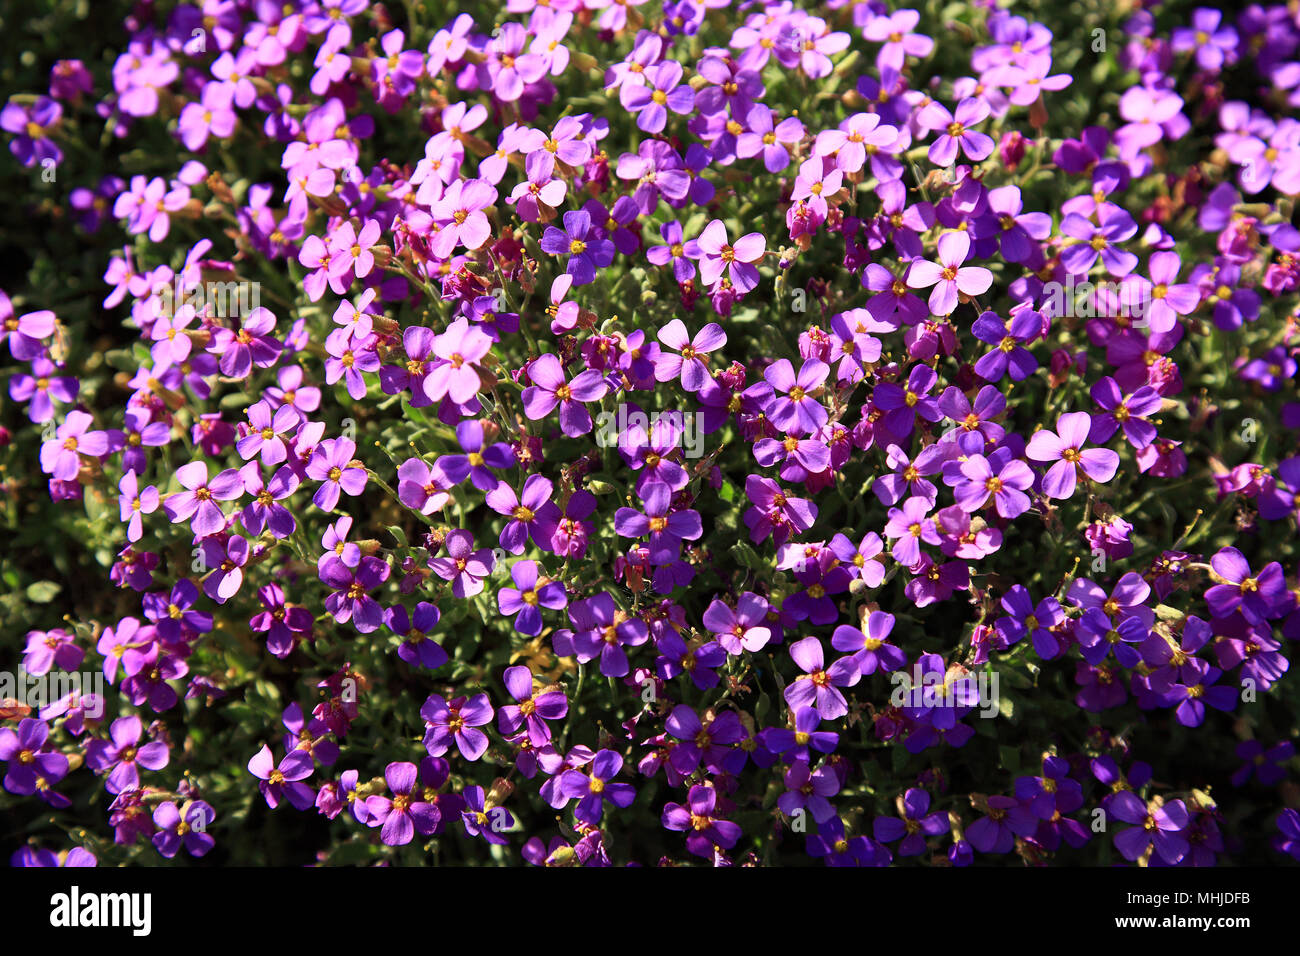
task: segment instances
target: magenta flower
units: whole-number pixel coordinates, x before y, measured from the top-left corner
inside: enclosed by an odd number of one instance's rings
[[[1054,462],[1043,479],[1043,491],[1050,498],[1068,499],[1073,496],[1079,475],[1104,484],[1113,478],[1119,466],[1119,455],[1108,449],[1081,449],[1088,440],[1092,425],[1091,416],[1085,412],[1072,412],[1057,417],[1057,432],[1044,429],[1035,433],[1027,444],[1026,455],[1032,460],[1045,463]]]
[[[674,352],[660,351],[654,359],[656,381],[664,382],[671,381],[679,377],[682,385],[687,391],[698,392],[711,378],[706,362],[701,356],[717,350],[726,344],[727,336],[716,322],[707,324],[691,339],[684,323],[679,319],[673,318],[657,334],[659,341]]]
[[[75,409],[68,414],[64,422],[57,430],[54,438],[42,444],[40,454],[41,469],[55,479],[62,481],[74,481],[80,469],[80,454],[95,457],[106,455],[109,450],[109,439],[106,432],[98,430],[89,430],[94,421],[88,413]]]
[[[192,518],[191,529],[196,536],[213,535],[225,527],[227,517],[216,502],[236,500],[244,494],[244,480],[236,469],[225,469],[209,482],[207,464],[202,461],[187,463],[176,471],[177,481],[187,490],[170,495],[163,502],[164,511],[173,524]]]
[[[457,529],[449,533],[443,545],[448,557],[430,559],[429,566],[439,577],[452,582],[452,594],[458,598],[472,597],[483,590],[483,581],[492,571],[495,565],[495,557],[490,549],[473,550],[473,537],[470,531]]]
[[[269,746],[264,745],[248,764],[248,771],[260,780],[259,789],[270,808],[275,809],[279,805],[281,797],[286,797],[296,809],[305,810],[314,805],[315,795],[310,787],[300,782],[314,773],[314,764],[310,755],[304,750],[290,750],[276,766]]]
[[[929,515],[932,506],[927,498],[915,496],[907,499],[901,508],[891,508],[888,513],[888,520],[883,532],[886,538],[896,539],[890,555],[907,567],[915,566],[922,557],[920,547],[921,541],[936,546],[942,543],[935,522]]]
[[[418,770],[415,764],[408,762],[395,762],[387,765],[384,776],[391,796],[373,795],[366,799],[366,809],[371,825],[381,827],[381,840],[387,845],[393,846],[409,844],[417,831],[424,835],[433,834],[441,821],[438,807],[421,799],[424,791],[418,784]]]
[[[876,16],[869,20],[862,30],[865,40],[883,44],[877,55],[877,66],[882,69],[902,70],[907,56],[923,58],[929,55],[934,47],[934,41],[929,37],[913,32],[919,23],[920,13],[913,9],[901,9],[888,16]]]
[[[398,469],[398,498],[402,504],[425,515],[432,514],[442,509],[451,499],[450,490],[455,484],[439,462],[431,466],[422,459],[413,457],[406,460]]]
[[[67,774],[69,763],[65,754],[44,750],[49,734],[49,726],[41,719],[25,718],[20,721],[16,732],[8,727],[0,728],[0,760],[8,761],[8,768],[3,781],[6,791],[25,797],[45,788],[46,783],[56,782]]]
[[[262,465],[272,466],[285,461],[288,455],[287,442],[280,436],[296,428],[300,420],[298,413],[292,405],[282,405],[273,413],[268,402],[263,400],[256,403],[248,409],[247,434],[236,443],[236,449],[245,461],[260,454]]]
[[[268,368],[274,366],[283,350],[283,345],[268,334],[275,328],[276,320],[272,312],[264,307],[257,307],[243,319],[238,330],[233,330],[220,326],[214,327],[208,351],[220,357],[219,366],[223,374],[236,379],[246,378],[255,364],[259,368]]]
[[[1027,511],[1031,502],[1025,493],[1034,483],[1034,473],[1025,462],[1011,458],[1005,450],[1000,449],[990,457],[977,454],[966,457],[959,466],[960,482],[954,487],[954,498],[963,511],[974,512],[984,507],[992,496],[998,515],[1009,520]]]
[[[44,351],[44,341],[54,334],[57,318],[54,312],[46,310],[27,313],[16,317],[9,297],[0,291],[0,340],[5,342],[14,358],[20,361],[28,361],[38,358]]]
[[[544,419],[559,404],[561,429],[569,437],[578,437],[591,431],[593,424],[590,414],[582,403],[601,400],[609,389],[601,373],[593,369],[585,369],[570,381],[566,381],[563,366],[553,354],[545,353],[528,366],[528,375],[532,384],[523,390],[522,399],[525,413],[530,420]]]
[[[564,693],[558,689],[539,693],[534,691],[534,677],[526,666],[515,666],[505,669],[504,682],[507,690],[516,703],[502,707],[497,716],[499,730],[508,737],[525,728],[532,747],[540,748],[551,742],[551,729],[544,721],[563,719],[568,712],[568,702]]]
[[[972,297],[984,294],[992,284],[992,273],[985,268],[972,266],[963,267],[970,250],[970,238],[965,231],[947,232],[939,238],[937,247],[939,262],[916,259],[911,265],[906,279],[908,287],[918,289],[934,286],[929,299],[929,310],[936,315],[947,316],[955,310],[959,301],[959,292]]]
[[[725,272],[733,288],[742,295],[757,286],[760,276],[753,264],[763,259],[766,248],[766,238],[759,232],[748,233],[737,240],[734,246],[729,244],[725,224],[719,219],[713,219],[696,240],[701,254],[700,264],[701,280],[707,286],[713,286]]]
[[[0,112],[0,128],[16,136],[10,143],[10,150],[20,163],[28,167],[44,164],[48,161],[57,165],[63,158],[62,152],[49,133],[58,126],[63,114],[63,107],[58,101],[47,96],[38,96],[30,106],[10,101]]]
[[[143,725],[139,717],[129,716],[112,721],[109,741],[95,740],[86,745],[86,764],[97,773],[109,773],[105,785],[108,792],[115,794],[139,788],[140,782],[138,767],[156,771],[165,768],[169,761],[169,751],[166,743],[159,741],[150,742],[141,746],[139,742],[143,732]]]
[[[439,258],[448,258],[458,245],[470,251],[480,248],[491,236],[491,227],[484,210],[496,203],[497,191],[492,185],[481,179],[459,180],[454,181],[440,199],[431,207],[431,214],[440,227],[431,246],[432,253]]]
[[[368,593],[388,579],[390,572],[389,564],[379,557],[368,555],[361,558],[354,570],[335,555],[329,553],[318,567],[318,577],[334,591],[326,598],[325,607],[339,623],[346,623],[350,620],[360,633],[369,633],[378,629],[383,622],[383,609]]]
[[[367,482],[367,475],[364,465],[354,459],[356,448],[355,442],[346,438],[322,440],[313,453],[305,469],[307,476],[322,483],[313,497],[314,503],[324,511],[333,511],[337,505],[341,491],[355,497],[361,494]]]
[[[620,102],[625,109],[638,115],[637,127],[647,133],[660,133],[667,123],[668,110],[681,114],[690,113],[694,105],[696,94],[689,85],[680,83],[684,68],[677,61],[668,59],[650,67],[643,72],[644,83],[640,85],[624,84],[620,89]]]
[[[474,761],[483,756],[489,745],[488,736],[476,728],[490,723],[495,714],[486,694],[479,694],[472,698],[461,696],[449,701],[437,694],[432,694],[420,709],[420,716],[425,720],[427,728],[424,738],[424,746],[431,757],[440,757],[448,751],[453,742],[466,760]]]
[[[119,482],[120,521],[127,523],[127,539],[132,542],[138,541],[143,535],[143,527],[142,516],[153,513],[159,507],[160,497],[157,488],[151,485],[140,490],[136,473],[129,470]]]
[[[829,366],[816,358],[805,361],[796,377],[790,360],[782,358],[770,365],[764,372],[764,378],[772,387],[775,393],[766,410],[767,417],[777,430],[798,435],[811,435],[827,423],[829,416],[826,408],[811,395],[822,386],[830,372]]]
[[[995,144],[991,137],[968,128],[983,121],[990,113],[990,106],[984,99],[969,97],[959,103],[954,114],[937,101],[933,101],[918,113],[917,122],[926,129],[944,131],[930,146],[928,156],[931,162],[940,167],[951,166],[956,160],[959,149],[970,160],[977,162],[986,159],[993,151]]]
[[[479,81],[484,88],[490,88],[494,95],[503,102],[514,102],[524,95],[526,85],[536,83],[547,73],[548,65],[546,58],[536,53],[523,53],[529,37],[520,23],[508,21],[501,25],[495,39],[490,42],[487,49],[487,62],[479,68],[484,75]]]
[[[835,661],[829,668],[825,668],[822,645],[816,637],[808,637],[790,645],[790,655],[803,672],[792,682],[787,685],[784,694],[787,704],[794,710],[810,706],[825,720],[835,720],[848,714],[848,706],[843,695],[838,688],[855,685],[860,680],[860,673],[854,656],[846,656]]]
[[[496,512],[511,517],[500,534],[500,546],[512,554],[522,554],[529,537],[543,550],[551,550],[550,539],[558,524],[560,513],[558,506],[550,500],[554,489],[553,483],[543,476],[534,474],[528,477],[519,496],[506,482],[501,482],[485,495],[484,502]]]
[[[757,652],[767,645],[772,637],[771,629],[767,625],[768,601],[749,590],[740,594],[735,610],[719,599],[714,599],[704,613],[702,621],[718,642],[729,654],[740,655],[742,651]]]

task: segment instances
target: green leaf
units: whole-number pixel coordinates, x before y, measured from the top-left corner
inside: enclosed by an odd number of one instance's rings
[[[1020,764],[1020,759],[1019,750],[1014,747],[1004,745],[999,747],[999,758],[1002,768],[1012,773],[1018,772]]]
[[[58,583],[46,580],[33,583],[26,588],[26,595],[28,600],[34,603],[43,604],[50,603],[60,592],[62,588]]]

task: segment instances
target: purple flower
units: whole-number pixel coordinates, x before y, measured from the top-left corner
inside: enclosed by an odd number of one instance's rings
[[[431,559],[429,565],[432,570],[445,580],[452,582],[452,594],[458,598],[471,597],[481,592],[484,586],[483,581],[492,571],[495,565],[495,557],[490,549],[473,550],[473,533],[458,528],[449,533],[443,544],[448,557]]]
[[[369,555],[362,557],[354,570],[333,554],[328,554],[317,569],[320,580],[334,590],[325,600],[325,607],[338,623],[347,623],[350,619],[360,633],[369,633],[378,629],[383,622],[383,609],[368,593],[388,579],[390,572],[389,564],[381,558]]]
[[[926,129],[944,131],[930,146],[928,154],[930,161],[940,167],[951,166],[956,160],[959,148],[970,160],[977,162],[986,158],[993,152],[995,144],[991,137],[968,128],[983,121],[990,113],[990,107],[984,99],[969,97],[959,103],[954,114],[938,102],[932,102],[918,113],[917,122]]]
[[[501,482],[484,496],[485,503],[496,512],[510,517],[499,537],[501,547],[513,555],[522,553],[529,537],[543,550],[551,550],[550,539],[558,524],[560,513],[558,506],[550,500],[553,490],[553,483],[543,476],[534,474],[526,480],[521,494],[517,495],[508,483]]]
[[[808,637],[790,645],[790,655],[803,672],[787,685],[784,696],[790,708],[812,707],[826,720],[833,720],[848,714],[848,706],[843,695],[837,688],[856,685],[861,676],[855,659],[852,655],[838,659],[829,668],[825,668],[822,645],[816,637]]]
[[[738,293],[743,294],[757,286],[760,276],[753,264],[763,259],[766,248],[766,239],[761,233],[751,232],[738,239],[734,245],[729,244],[725,224],[719,219],[713,219],[705,228],[696,241],[701,254],[700,263],[701,280],[705,286],[713,286],[725,272],[732,286]]]
[[[753,592],[745,591],[740,595],[735,610],[719,599],[713,600],[703,614],[702,621],[720,645],[730,654],[738,656],[744,651],[757,652],[767,645],[772,636],[771,631],[766,625],[769,606],[766,600]]]
[[[260,780],[259,788],[269,807],[275,809],[279,804],[281,797],[286,797],[296,809],[305,810],[313,805],[315,796],[310,787],[300,782],[314,773],[314,764],[309,754],[301,750],[294,750],[287,753],[277,766],[274,761],[270,748],[264,745],[248,764],[248,771]]]
[[[929,310],[936,315],[944,316],[952,313],[957,307],[960,293],[973,297],[983,294],[992,285],[992,273],[985,268],[972,266],[963,267],[970,250],[970,236],[965,232],[947,232],[939,238],[937,247],[939,262],[918,259],[912,262],[907,278],[907,286],[918,289],[934,286],[929,299]]]
[[[243,582],[243,567],[249,559],[249,542],[242,537],[233,535],[223,542],[213,537],[202,540],[201,549],[205,564],[214,570],[204,579],[203,590],[216,603],[223,604],[237,593]]]
[[[67,758],[61,753],[43,750],[49,736],[49,726],[41,719],[25,718],[19,722],[17,732],[9,728],[0,728],[0,760],[8,761],[8,768],[3,783],[7,791],[24,797],[40,790],[43,796],[50,783],[56,782],[66,775],[69,766]]]
[[[1000,448],[989,457],[977,454],[968,456],[959,466],[960,481],[955,485],[954,494],[957,503],[964,511],[973,513],[984,507],[991,495],[993,497],[997,513],[1008,520],[1013,519],[1028,510],[1031,501],[1024,492],[1033,486],[1034,473],[1025,462],[1011,457],[1008,449]]]
[[[786,542],[793,532],[802,532],[808,530],[816,519],[818,511],[817,506],[807,499],[788,497],[777,482],[759,475],[750,475],[746,478],[745,493],[752,505],[744,514],[745,523],[750,530],[750,539],[756,543],[772,536],[777,547]]]
[[[593,597],[570,605],[569,614],[574,627],[573,647],[580,662],[586,663],[599,656],[601,674],[612,677],[623,677],[629,672],[630,667],[624,647],[639,646],[647,641],[650,633],[644,621],[616,609],[613,599],[608,593],[603,592]]]
[[[426,835],[433,833],[441,820],[437,806],[421,799],[423,788],[418,787],[418,768],[411,762],[395,762],[387,765],[384,776],[391,796],[373,795],[365,800],[370,825],[381,827],[381,839],[387,846],[405,845],[411,842],[416,832]]]
[[[649,534],[649,560],[651,565],[658,566],[670,563],[679,557],[682,541],[698,539],[704,533],[700,513],[691,509],[671,511],[672,495],[667,485],[657,484],[649,487],[643,497],[644,513],[628,507],[619,508],[615,516],[615,530],[618,535],[629,538],[639,538]]]
[[[74,481],[81,467],[80,454],[96,457],[107,454],[109,450],[109,439],[106,431],[90,430],[93,420],[87,412],[75,410],[68,414],[64,422],[57,430],[54,438],[41,444],[40,463],[43,471],[59,481]]]
[[[120,520],[127,524],[127,539],[132,542],[138,541],[143,535],[143,525],[142,516],[155,512],[159,506],[160,498],[157,488],[151,485],[140,490],[135,471],[128,471],[119,482],[119,496]]]
[[[56,165],[62,160],[63,154],[50,136],[50,131],[57,126],[62,117],[63,109],[61,104],[48,96],[38,96],[32,104],[28,106],[10,101],[0,112],[0,128],[16,136],[10,143],[11,152],[25,166],[29,167],[50,162]]]
[[[1233,547],[1226,547],[1219,550],[1209,561],[1217,583],[1206,591],[1205,599],[1214,617],[1223,619],[1239,608],[1249,621],[1258,622],[1279,616],[1287,605],[1287,593],[1284,576],[1280,563],[1271,561],[1255,576],[1243,554]]]
[[[1071,275],[1085,275],[1100,257],[1104,266],[1113,277],[1120,278],[1129,275],[1137,265],[1138,257],[1134,254],[1118,248],[1116,244],[1131,238],[1138,230],[1137,224],[1127,212],[1111,203],[1105,203],[1098,210],[1100,225],[1096,225],[1078,213],[1069,213],[1062,220],[1060,228],[1062,234],[1078,241],[1065,246],[1061,254],[1061,263]]]
[[[1002,597],[1001,604],[1008,616],[997,619],[995,626],[999,634],[1008,646],[1015,644],[1027,634],[1031,637],[1035,652],[1046,661],[1057,656],[1061,650],[1061,641],[1051,630],[1065,621],[1065,614],[1056,598],[1050,595],[1044,598],[1035,606],[1027,589],[1017,583]]]
[[[427,728],[423,743],[431,757],[442,757],[454,742],[462,756],[468,761],[476,761],[485,753],[489,745],[488,736],[476,728],[491,723],[494,713],[486,694],[479,694],[472,698],[461,696],[448,701],[440,695],[432,694],[420,709],[420,716],[425,720]]]
[[[295,645],[295,635],[310,634],[315,620],[310,611],[302,607],[291,607],[287,605],[283,590],[279,585],[272,583],[259,588],[258,596],[265,610],[254,616],[248,623],[251,630],[267,633],[267,649],[278,658],[287,657]]]
[[[507,690],[516,703],[503,706],[497,714],[498,726],[503,734],[509,736],[524,728],[533,747],[540,748],[551,742],[551,729],[544,721],[563,719],[568,712],[568,701],[562,690],[552,690],[534,691],[534,677],[526,666],[516,666],[505,669],[504,682]]]
[[[966,838],[973,847],[983,853],[1006,854],[1013,849],[1015,836],[1031,836],[1037,828],[1038,821],[1034,814],[1020,801],[1012,797],[1000,795],[992,795],[987,798],[987,815],[973,822],[966,830]]]
[[[931,503],[924,497],[909,497],[900,508],[890,508],[884,532],[886,539],[896,539],[890,555],[907,567],[915,566],[921,558],[920,542],[938,546],[941,540],[933,519],[928,516],[931,509]]]
[[[1057,432],[1044,429],[1034,433],[1026,447],[1026,456],[1037,462],[1054,462],[1043,479],[1043,491],[1050,498],[1067,499],[1073,496],[1079,475],[1104,484],[1113,478],[1119,466],[1119,455],[1108,449],[1081,449],[1088,440],[1092,426],[1091,416],[1085,412],[1064,413],[1057,418]]]
[[[255,364],[259,368],[271,368],[278,360],[283,350],[283,345],[268,334],[274,329],[276,322],[275,316],[266,308],[258,307],[241,320],[239,330],[233,330],[220,326],[214,327],[208,351],[220,356],[219,365],[222,374],[239,379],[247,378]]]
[[[671,802],[666,805],[662,814],[661,822],[666,829],[687,833],[686,841],[688,850],[694,855],[709,859],[713,858],[715,845],[727,849],[734,846],[741,836],[741,828],[736,824],[715,816],[717,793],[713,787],[695,784],[690,789],[686,806]]]
[[[405,607],[401,605],[390,607],[384,614],[385,625],[403,640],[398,649],[398,656],[409,664],[435,670],[447,662],[448,656],[440,645],[426,636],[436,626],[441,616],[438,608],[428,602],[422,601],[417,604],[413,615],[409,615]]]
[[[584,210],[566,212],[563,218],[564,230],[548,226],[540,242],[542,250],[553,255],[569,255],[566,270],[576,285],[584,285],[594,281],[597,269],[610,265],[616,252],[613,242],[600,237],[594,230],[590,215]]]
[[[578,437],[592,431],[592,418],[582,403],[599,400],[607,393],[608,386],[601,373],[593,369],[586,369],[567,382],[563,367],[554,355],[546,353],[528,365],[528,375],[533,384],[524,389],[522,398],[525,414],[532,420],[544,418],[559,404],[561,429],[569,437]]]
[[[313,502],[324,511],[332,511],[337,506],[341,491],[353,497],[361,494],[367,482],[367,474],[364,466],[354,459],[356,443],[346,438],[322,440],[314,451],[304,470],[307,476],[322,483],[313,496]]]
[[[177,481],[187,490],[170,495],[163,502],[164,511],[173,524],[192,518],[191,529],[196,536],[212,535],[222,530],[226,524],[226,516],[216,501],[238,500],[245,492],[245,483],[238,470],[232,469],[223,470],[209,482],[207,464],[201,460],[181,466],[176,472]]]
[[[1154,847],[1155,852],[1166,865],[1177,865],[1189,850],[1188,841],[1182,833],[1189,823],[1189,814],[1182,800],[1167,801],[1162,806],[1144,804],[1132,791],[1121,791],[1113,796],[1107,812],[1119,820],[1134,825],[1114,833],[1114,845],[1127,860],[1136,861]]]
[[[534,561],[525,560],[515,562],[511,569],[511,576],[516,588],[503,587],[498,592],[498,602],[501,613],[507,615],[516,615],[514,627],[519,633],[531,636],[540,635],[543,625],[540,607],[557,610],[567,606],[567,595],[564,583],[557,581],[550,581],[539,586],[538,566]]]
[[[666,732],[679,741],[668,757],[673,769],[684,775],[691,774],[703,763],[705,767],[714,771],[738,772],[745,762],[745,752],[735,747],[747,737],[746,729],[736,713],[730,710],[719,710],[706,724],[691,706],[681,703],[670,713],[665,722]]]
[[[769,420],[777,430],[800,435],[811,435],[827,423],[829,416],[827,410],[810,394],[822,386],[830,372],[829,365],[814,358],[805,361],[796,378],[791,362],[787,359],[779,359],[765,370],[764,377],[776,393],[765,411]]]
[[[1195,51],[1197,64],[1203,69],[1210,72],[1218,72],[1224,65],[1236,62],[1239,39],[1237,31],[1231,25],[1221,26],[1223,13],[1217,9],[1201,7],[1192,12],[1192,26],[1175,28],[1170,35],[1170,49],[1176,52],[1186,52]]]
[[[142,723],[135,715],[114,720],[110,728],[110,741],[95,740],[87,744],[87,766],[99,773],[109,773],[105,785],[110,793],[117,794],[139,788],[140,780],[137,765],[155,771],[163,769],[169,763],[169,751],[166,743],[159,741],[138,745],[144,729]]]
[[[861,675],[872,675],[878,670],[889,672],[897,670],[905,664],[906,656],[902,650],[887,640],[895,624],[894,615],[879,611],[871,611],[866,618],[866,632],[847,625],[837,627],[831,639],[832,647],[838,651],[853,655],[853,662]]]
[[[515,819],[506,808],[498,806],[488,807],[486,803],[486,793],[480,785],[466,788],[464,795],[466,807],[461,813],[462,822],[468,835],[483,837],[487,842],[503,846],[507,842],[501,831],[511,829],[515,824]]]
[[[643,74],[643,83],[639,85],[624,84],[620,89],[620,103],[629,112],[638,114],[637,125],[643,132],[660,133],[666,125],[669,110],[679,114],[690,113],[695,104],[696,94],[689,85],[680,83],[683,72],[683,66],[675,60],[665,60],[646,69]]]
[[[567,798],[580,800],[574,811],[576,820],[593,825],[600,824],[604,802],[611,802],[615,807],[625,808],[631,804],[636,796],[635,788],[631,784],[610,782],[619,774],[623,765],[623,757],[615,751],[604,749],[597,752],[592,760],[590,774],[574,769],[565,771],[560,780],[560,791]]]
[[[1162,396],[1150,386],[1143,386],[1128,396],[1124,396],[1117,382],[1109,375],[1094,383],[1089,393],[1096,404],[1110,414],[1094,415],[1089,440],[1094,443],[1103,443],[1109,440],[1117,430],[1123,429],[1125,437],[1134,448],[1141,449],[1151,444],[1157,434],[1155,426],[1146,420],[1146,416],[1156,413],[1162,406]]]
[[[728,339],[718,323],[708,323],[691,339],[685,325],[680,319],[672,319],[657,334],[658,339],[667,348],[675,351],[660,351],[654,359],[656,381],[665,382],[680,378],[682,386],[688,391],[697,392],[709,382],[711,378],[705,359],[700,357],[721,348]]]
[[[41,357],[44,351],[44,341],[54,334],[57,318],[54,312],[45,310],[27,313],[16,317],[9,297],[0,291],[0,340],[6,343],[13,357],[20,361],[29,361]]]
[[[949,829],[948,815],[944,812],[927,813],[931,803],[930,793],[918,788],[910,788],[903,796],[900,802],[902,817],[876,817],[873,821],[873,836],[878,842],[887,843],[902,839],[898,849],[900,856],[918,856],[927,850],[926,837],[940,835]]]
[[[184,803],[184,815],[174,801],[164,801],[154,810],[153,820],[158,829],[152,836],[154,846],[164,858],[173,859],[183,845],[191,856],[199,858],[207,854],[215,844],[214,839],[206,832],[207,828],[215,819],[215,812],[209,804],[201,800]]]

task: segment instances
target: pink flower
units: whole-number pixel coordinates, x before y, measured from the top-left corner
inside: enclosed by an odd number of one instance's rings
[[[728,243],[726,228],[721,219],[714,219],[705,228],[697,240],[701,254],[700,267],[702,282],[710,287],[719,280],[725,270],[728,274],[733,288],[742,293],[750,291],[758,284],[759,274],[753,264],[761,260],[765,254],[766,242],[762,233],[753,232],[741,237],[733,246]]]
[[[961,267],[970,250],[970,239],[966,232],[957,231],[944,234],[938,241],[939,262],[921,260],[913,261],[906,280],[909,287],[918,289],[934,286],[929,299],[929,309],[934,315],[947,316],[955,310],[959,300],[958,292],[971,296],[983,294],[992,285],[992,273],[983,267]]]
[[[1119,463],[1119,455],[1110,449],[1081,450],[1088,439],[1092,426],[1091,416],[1086,412],[1073,412],[1058,416],[1056,433],[1043,428],[1032,436],[1026,448],[1026,457],[1039,462],[1055,462],[1043,478],[1042,489],[1050,498],[1067,499],[1074,494],[1078,474],[1102,483],[1108,482],[1116,473]]]

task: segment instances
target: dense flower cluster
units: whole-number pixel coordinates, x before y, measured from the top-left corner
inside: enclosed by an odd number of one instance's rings
[[[105,689],[0,711],[5,792],[50,806],[86,836],[64,858],[42,845],[5,849],[19,866],[205,856],[257,815],[328,817],[333,842],[299,849],[300,862],[524,861],[535,865],[707,863],[946,864],[1128,861],[1157,867],[1300,855],[1300,817],[1281,795],[1294,760],[1288,641],[1300,639],[1293,542],[1300,510],[1295,384],[1300,282],[1300,120],[1300,23],[1291,7],[1141,9],[1090,30],[973,2],[955,25],[871,0],[800,6],[788,0],[517,0],[439,22],[428,3],[399,12],[362,0],[197,0],[137,8],[110,67],[61,60],[44,95],[14,97],[0,115],[16,163],[54,169],[77,229],[127,243],[103,261],[104,309],[123,319],[122,347],[105,356],[53,311],[0,294],[0,333],[13,363],[8,392],[31,422],[3,440],[60,508],[85,512],[113,599],[18,625],[12,668],[33,675],[102,673]],[[1163,764],[1165,742],[1220,737],[1236,750],[1230,766]],[[154,147],[95,181],[77,137]]]

